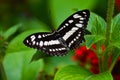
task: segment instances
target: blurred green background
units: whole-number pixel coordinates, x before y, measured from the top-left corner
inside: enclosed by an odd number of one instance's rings
[[[68,0],[0,0],[0,27],[4,30],[5,30],[14,25],[21,22],[27,24],[22,28],[19,30],[25,30],[29,28],[30,29],[34,24],[34,29],[35,28],[41,26],[35,26],[37,23],[41,22],[49,26],[49,27],[53,27],[57,28],[61,23],[64,19],[77,10],[88,9],[94,12],[99,14],[103,17],[107,16],[103,14],[107,13],[106,12],[106,10],[107,0],[75,0],[76,1]],[[32,22],[34,23],[31,23]]]
[[[0,0],[0,42],[5,42],[3,41],[7,42],[8,45],[6,49],[4,51],[3,46],[0,46],[1,51],[3,48],[3,52],[1,53],[0,53],[4,58],[3,65],[4,63],[5,72],[7,76],[8,80],[35,80],[37,77],[37,80],[44,80],[44,77],[40,75],[48,75],[47,76],[48,80],[53,80],[53,77],[55,70],[64,65],[71,64],[75,64],[71,59],[72,54],[67,55],[69,56],[60,57],[56,57],[41,59],[38,61],[37,61],[30,63],[31,60],[33,55],[35,54],[36,50],[25,47],[25,46],[22,42],[26,36],[27,36],[35,32],[41,32],[50,31],[54,28],[57,29],[62,22],[69,16],[73,13],[77,11],[77,10],[88,9],[93,12],[96,13],[105,19],[106,16],[107,0],[61,0]],[[5,44],[1,43],[0,45],[4,45]],[[68,52],[71,53],[75,53],[73,52]]]

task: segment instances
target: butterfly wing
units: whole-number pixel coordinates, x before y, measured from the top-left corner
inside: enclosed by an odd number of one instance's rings
[[[50,55],[57,55],[57,56],[61,55],[65,55],[67,51],[67,49],[68,48],[64,47],[65,46],[61,44],[56,36],[56,33],[52,33],[43,32],[39,33],[35,33],[27,37],[23,42],[26,46],[37,49]]]
[[[84,32],[87,25],[88,20],[90,15],[90,12],[87,10],[81,10],[83,11],[79,11],[75,13],[66,19],[60,26],[56,32],[52,33],[44,32],[40,33],[36,33],[29,36],[24,40],[24,44],[29,47],[37,49],[42,51],[50,55],[65,55],[69,47],[69,49],[75,49],[82,41],[84,37]]]
[[[79,45],[82,41],[84,37],[84,33],[87,26],[88,21],[90,14],[91,13],[87,10],[81,10],[83,11],[79,11],[75,13],[66,19],[60,26],[57,31],[61,36],[66,43],[69,49],[74,49],[79,46]]]

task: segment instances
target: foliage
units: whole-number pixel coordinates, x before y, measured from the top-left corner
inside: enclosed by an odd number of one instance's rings
[[[91,73],[85,69],[79,66],[67,66],[61,69],[57,72],[54,80],[63,80],[61,79],[68,80],[112,80],[112,76],[111,76],[110,72],[106,72],[98,74],[95,75]]]
[[[111,73],[117,61],[120,54],[120,14],[118,14],[112,19],[111,26],[109,43],[106,47],[105,43],[106,39],[106,29],[108,26],[105,20],[101,17],[93,12],[97,4],[101,3],[100,2],[95,0],[88,1],[78,0],[74,1],[68,0],[65,1],[63,0],[57,1],[59,0],[50,0],[52,1],[46,0],[26,0],[18,2],[15,0],[13,0],[13,2],[6,1],[0,2],[0,8],[1,12],[0,14],[1,18],[0,27],[0,80],[54,80],[64,80],[62,79],[69,80],[113,80],[113,73],[111,76]],[[90,71],[91,70],[85,69],[86,66],[89,67],[90,65],[85,65],[84,68],[79,65],[80,66],[77,65],[81,62],[78,63],[73,61],[74,51],[70,51],[69,50],[68,55],[61,57],[53,57],[46,55],[46,54],[36,50],[28,48],[24,46],[23,41],[25,37],[32,33],[39,32],[50,32],[52,28],[53,29],[57,29],[61,22],[65,20],[68,16],[78,10],[79,9],[89,9],[91,10],[89,22],[87,28],[87,30],[91,32],[91,34],[89,35],[85,35],[85,42],[81,45],[85,45],[86,47],[85,51],[88,51],[87,53],[89,53],[87,56],[91,56],[88,50],[93,50],[94,53],[99,60],[99,70],[100,70],[99,74],[95,74]],[[109,60],[112,55],[112,57],[111,62],[109,66],[108,68],[108,60]],[[105,45],[105,50],[101,50],[101,46],[102,46]],[[94,43],[96,45],[95,49],[91,48]],[[85,53],[84,50],[82,53]],[[16,4],[13,3],[15,2]],[[105,11],[101,12],[102,13]],[[83,54],[81,55],[84,56]],[[90,57],[93,58],[95,57]]]

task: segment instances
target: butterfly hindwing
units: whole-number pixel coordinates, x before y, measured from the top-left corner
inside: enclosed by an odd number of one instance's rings
[[[61,33],[61,36],[65,41],[67,45],[71,50],[74,49],[79,46],[79,45],[82,41],[84,37],[84,32],[87,26],[88,18],[89,20],[90,12],[87,10],[81,10],[83,11],[79,11],[75,13],[66,19],[60,26],[57,31],[60,35]]]
[[[51,33],[43,32],[44,33],[40,32],[42,33],[35,33],[29,36],[24,40],[24,44],[29,47],[37,49],[46,53],[50,55],[62,55],[66,54],[67,50],[66,47],[65,47],[61,44],[57,38],[58,37],[55,37],[56,34],[55,33]]]

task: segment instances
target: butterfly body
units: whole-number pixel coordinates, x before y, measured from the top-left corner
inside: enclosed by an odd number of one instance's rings
[[[66,54],[68,50],[72,50],[79,46],[79,45],[82,41],[84,37],[84,32],[87,26],[87,24],[89,17],[90,14],[88,10],[81,10],[83,11],[79,11],[75,13],[66,19],[55,32],[45,32],[35,33],[29,36],[24,40],[24,44],[29,47],[37,49],[46,53],[49,55],[55,55],[59,56],[60,55],[64,55]]]

